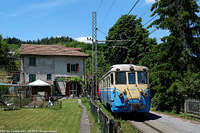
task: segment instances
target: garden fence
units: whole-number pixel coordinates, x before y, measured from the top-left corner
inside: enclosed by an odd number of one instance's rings
[[[186,99],[185,102],[185,106],[184,104],[185,108],[184,106],[185,112],[186,113],[190,113],[198,115],[200,115],[200,100],[198,99]]]
[[[60,101],[56,98],[58,97],[53,97],[53,106],[48,102],[49,100],[43,93],[39,93],[39,91],[37,95],[32,95],[32,89],[29,87],[23,86],[25,87],[21,87],[17,85],[13,85],[9,86],[10,85],[6,86],[0,86],[0,107],[4,107],[4,110],[7,110],[20,109],[20,107],[34,107],[32,108],[39,107],[48,107],[48,105],[53,109],[61,109],[62,107],[62,101]]]
[[[117,123],[113,120],[105,113],[104,113],[102,109],[92,101],[90,99],[90,107],[92,114],[97,122],[99,123],[101,127],[101,131],[104,133],[119,133],[123,132],[121,130],[120,122],[117,122]]]

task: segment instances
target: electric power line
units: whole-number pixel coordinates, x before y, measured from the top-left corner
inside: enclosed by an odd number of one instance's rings
[[[97,9],[97,14],[100,9],[103,2],[103,0],[101,0],[99,5]],[[87,34],[88,36],[91,32],[91,29],[90,29],[88,34]]]
[[[157,17],[159,15],[157,15],[155,16],[148,21],[144,24],[141,26],[144,26]]]
[[[155,29],[149,33],[149,35],[153,33],[157,30],[159,30],[157,28]]]
[[[98,7],[97,12],[98,13],[101,7],[103,0],[101,0],[101,1]]]
[[[147,24],[158,16],[157,14],[156,16],[155,16],[148,21],[143,25],[142,26],[146,25]],[[127,32],[128,30],[128,28],[126,32],[122,32],[120,35],[121,37],[122,34]],[[157,30],[157,29],[152,30],[154,31],[150,31],[153,32],[149,34],[151,34]]]
[[[127,15],[129,15],[131,11],[132,11],[139,1],[140,0],[136,0],[138,1],[136,2],[128,13]]]
[[[139,1],[140,0],[136,0],[138,1],[136,2],[128,13],[127,15],[131,14],[130,13],[135,7]],[[120,34],[120,36],[124,33],[126,32],[124,32]],[[127,28],[127,30],[126,33],[128,30]]]
[[[113,2],[107,13],[100,26],[100,29],[101,27],[104,23],[108,16],[116,0],[113,0]]]
[[[106,33],[97,28],[97,30],[106,35],[108,35]]]
[[[141,18],[145,15],[146,15],[147,12],[151,10],[148,10],[151,8],[149,8],[145,11],[146,12],[142,14],[141,17]]]

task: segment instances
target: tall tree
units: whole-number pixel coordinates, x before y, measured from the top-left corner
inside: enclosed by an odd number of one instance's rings
[[[148,37],[149,35],[148,31],[144,28],[142,26],[141,22],[141,18],[137,19],[136,16],[130,15],[125,15],[121,16],[113,27],[111,27],[106,38],[108,40],[129,40],[129,42],[121,42],[117,43],[109,42],[111,43],[106,43],[105,56],[108,61],[107,63],[115,64],[128,63],[131,61],[135,64],[138,64],[140,59],[142,59],[145,54],[154,46],[152,45],[156,45],[156,40]]]
[[[196,94],[191,93],[190,94],[191,90],[185,90],[189,88],[186,84],[186,81],[190,81],[192,79],[196,80],[200,73],[198,73],[200,69],[197,67],[200,62],[198,57],[200,54],[200,44],[199,40],[200,28],[200,19],[197,14],[199,11],[199,7],[197,4],[196,0],[156,0],[151,9],[153,11],[152,16],[159,15],[160,17],[152,23],[151,23],[149,27],[155,26],[155,27],[169,30],[170,35],[162,38],[163,43],[158,45],[151,50],[154,52],[146,56],[141,60],[146,61],[150,61],[154,62],[151,71],[152,71],[150,76],[152,80],[152,88],[154,91],[153,103],[158,109],[165,110],[174,110],[177,114],[180,110],[182,102],[186,95],[188,96],[197,98],[199,94],[199,90],[195,90]],[[195,71],[198,74],[193,75]],[[199,85],[199,81],[195,83]],[[194,86],[193,92],[196,88]],[[155,59],[151,59],[152,56]]]
[[[198,40],[200,33],[200,19],[198,15],[196,14],[198,13],[200,8],[197,4],[197,0],[156,0],[156,2],[152,5],[152,9],[151,10],[153,11],[152,16],[156,15],[156,14],[160,16],[159,19],[156,20],[148,27],[155,26],[162,29],[167,29],[171,33],[169,37],[165,37],[161,40],[166,40],[169,42],[171,39],[173,42],[178,41],[173,45],[178,45],[175,47],[179,47],[181,54],[183,65],[183,67],[187,68],[186,65],[188,60],[189,60],[188,56],[192,54],[192,55],[199,56],[200,58],[200,44]]]

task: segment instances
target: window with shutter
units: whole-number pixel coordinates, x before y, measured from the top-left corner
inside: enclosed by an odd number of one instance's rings
[[[47,74],[47,80],[51,80],[51,74]]]
[[[29,57],[29,66],[36,66],[36,57]]]
[[[76,72],[76,65],[75,64],[71,64],[71,72]]]
[[[79,72],[79,64],[76,64],[76,72]]]
[[[78,63],[76,64],[67,64],[67,72],[79,72],[79,64]]]
[[[67,72],[70,72],[70,64],[67,64]]]
[[[36,75],[34,74],[29,74],[29,83],[34,82],[36,79]]]
[[[70,83],[66,83],[66,95],[69,96]]]

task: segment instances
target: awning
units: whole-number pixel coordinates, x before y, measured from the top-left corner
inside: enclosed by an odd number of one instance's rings
[[[39,79],[33,82],[28,84],[28,85],[33,86],[51,86],[51,84],[49,84]]]
[[[0,86],[20,86],[17,84],[5,83],[0,83]]]

